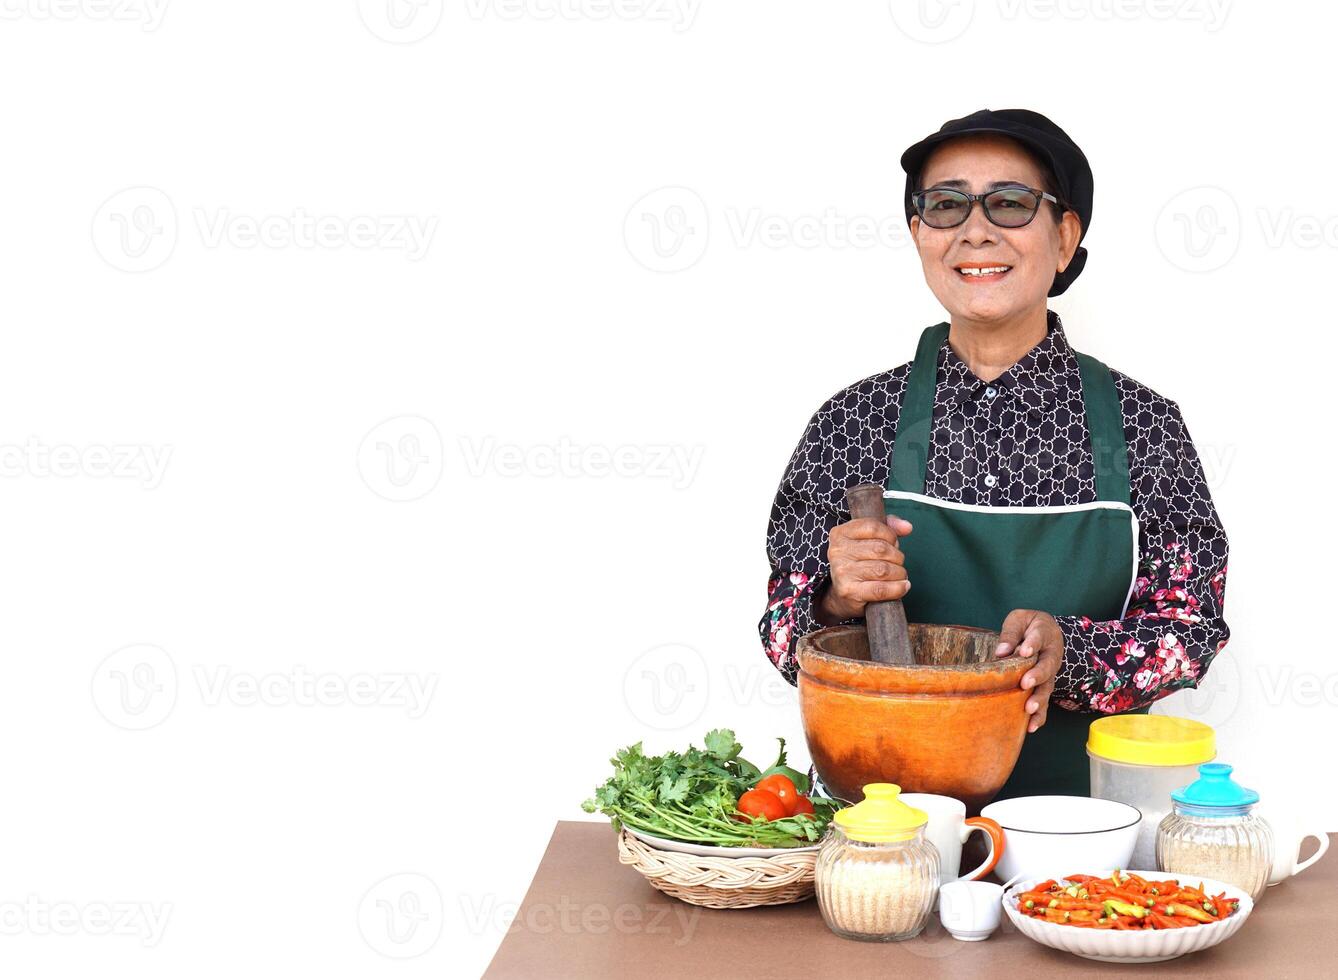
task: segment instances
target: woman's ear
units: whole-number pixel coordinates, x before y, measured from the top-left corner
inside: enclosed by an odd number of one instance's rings
[[[1076,212],[1067,209],[1062,216],[1058,230],[1059,234],[1059,261],[1057,272],[1063,272],[1072,260],[1077,248],[1081,234],[1081,224]]]

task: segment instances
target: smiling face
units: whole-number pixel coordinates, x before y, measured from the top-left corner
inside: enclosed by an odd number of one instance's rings
[[[929,228],[917,215],[911,218],[911,228],[928,286],[954,319],[982,323],[1008,323],[1043,308],[1056,273],[1064,269],[1073,258],[1081,228],[1076,214],[1067,210],[1056,223],[1054,203],[1043,202],[1032,221],[1022,228],[1004,228],[989,222],[979,202],[974,203],[967,221],[951,229]],[[964,136],[939,145],[925,162],[916,190],[947,186],[974,194],[985,193],[1002,185],[1018,185],[1050,191],[1040,167],[1026,150],[1006,136]]]

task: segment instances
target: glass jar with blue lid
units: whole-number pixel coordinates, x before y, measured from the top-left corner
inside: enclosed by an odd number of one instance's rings
[[[1172,811],[1161,820],[1156,836],[1156,859],[1159,870],[1171,874],[1207,878],[1237,886],[1258,902],[1266,887],[1273,859],[1273,840],[1268,824],[1252,812],[1260,798],[1257,792],[1242,786],[1231,778],[1232,766],[1219,763],[1208,763],[1200,766],[1198,780],[1171,793]]]

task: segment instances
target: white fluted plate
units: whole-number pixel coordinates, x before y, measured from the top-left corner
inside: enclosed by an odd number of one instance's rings
[[[1224,921],[1179,929],[1155,930],[1097,930],[1048,922],[1024,915],[1018,908],[1017,895],[1046,880],[1043,876],[1028,878],[1009,887],[1002,898],[1004,910],[1017,930],[1042,945],[1094,960],[1118,963],[1148,963],[1168,960],[1217,945],[1228,939],[1241,929],[1253,908],[1253,900],[1239,888],[1211,879],[1182,874],[1121,869],[1149,880],[1178,879],[1183,885],[1196,886],[1202,881],[1204,891],[1211,896],[1224,892],[1230,898],[1239,902],[1239,910]],[[1063,875],[1053,875],[1059,881]]]

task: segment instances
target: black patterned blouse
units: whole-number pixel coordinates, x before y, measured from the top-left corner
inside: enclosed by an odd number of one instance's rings
[[[1094,622],[1086,617],[1056,616],[1066,647],[1051,701],[1071,710],[1109,714],[1147,705],[1177,689],[1196,686],[1230,635],[1223,614],[1228,545],[1194,447],[1176,404],[1119,372],[1111,370],[1121,402],[1130,469],[1131,503],[1139,522],[1139,573],[1124,619]],[[1093,465],[1087,435],[1079,367],[1057,314],[1049,312],[1047,337],[992,383],[979,380],[945,342],[939,356],[926,496],[962,503],[992,506],[1074,505],[1096,500]],[[849,519],[843,496],[848,486],[869,481],[885,486],[899,409],[911,363],[845,387],[819,408],[790,459],[772,509],[767,537],[771,571],[768,605],[759,627],[766,654],[791,684],[797,682],[796,639],[820,626],[813,616],[812,598],[828,582],[827,545],[830,528]]]

